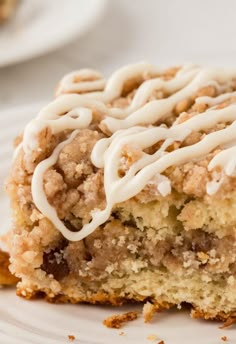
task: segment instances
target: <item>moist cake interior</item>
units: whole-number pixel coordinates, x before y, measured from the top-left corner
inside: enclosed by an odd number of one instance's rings
[[[120,304],[132,301],[150,301],[158,309],[166,308],[186,302],[192,305],[192,315],[197,317],[225,319],[236,315],[235,279],[236,273],[236,230],[235,158],[229,160],[228,156],[234,148],[235,139],[231,130],[236,112],[236,71],[206,69],[195,66],[188,66],[159,70],[148,64],[143,63],[126,67],[117,72],[106,82],[98,72],[87,70],[66,76],[57,87],[57,99],[41,112],[37,120],[26,127],[23,138],[19,138],[13,165],[6,187],[11,200],[13,223],[11,246],[11,271],[22,280],[18,283],[17,294],[29,298],[39,294],[52,301]],[[157,152],[161,152],[154,162],[173,155],[173,161],[160,173],[155,173],[141,188],[142,178],[138,179],[140,170],[145,176],[147,164],[140,168],[126,184],[115,189],[117,181],[123,180],[142,158],[152,159]],[[50,123],[61,119],[68,114],[76,120],[75,108],[91,109],[92,121],[75,133],[70,126],[56,131]],[[112,145],[109,139],[131,128],[138,128],[128,143],[121,138],[103,155],[104,167],[93,162],[94,147],[102,142]],[[113,204],[106,219],[87,235],[83,235],[87,224],[92,228],[94,212],[100,214],[110,202],[113,188],[119,201]],[[43,211],[42,193],[66,230],[59,231],[52,217]],[[175,126],[185,124],[163,150],[163,142],[169,138],[156,135],[152,128],[162,128],[164,135],[175,132]],[[151,142],[145,145],[134,136],[149,130],[150,134],[144,137]],[[216,132],[222,133],[222,137],[211,143],[209,138]],[[119,159],[111,162],[110,158],[114,153],[119,146]],[[40,178],[39,168],[45,160],[48,164]],[[187,152],[176,164],[176,152]],[[139,119],[139,110],[150,105]],[[199,154],[198,146],[201,142],[205,149]],[[43,193],[36,189],[42,180]],[[131,190],[140,190],[129,198]],[[78,232],[84,237],[76,240]],[[220,161],[219,156],[227,151]],[[99,153],[94,159],[99,162]],[[156,109],[152,114],[153,103]]]

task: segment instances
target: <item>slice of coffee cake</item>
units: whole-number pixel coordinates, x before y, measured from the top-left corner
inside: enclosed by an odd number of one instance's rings
[[[14,234],[11,245],[11,270],[22,280],[18,284],[17,293],[29,299],[38,293],[53,301],[120,304],[130,301],[149,301],[158,309],[186,302],[193,306],[193,315],[208,318],[225,319],[236,315],[236,190],[236,142],[236,70],[207,68],[191,65],[164,70],[145,63],[127,66],[117,71],[106,81],[99,72],[85,69],[68,75],[58,84],[55,100],[47,106],[26,126],[22,141],[17,148],[11,172],[6,187],[11,200]]]

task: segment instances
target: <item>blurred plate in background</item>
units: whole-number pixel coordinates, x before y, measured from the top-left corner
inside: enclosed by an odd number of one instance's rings
[[[0,67],[16,63],[41,55],[58,48],[71,41],[82,34],[92,26],[100,16],[105,8],[106,0],[44,0],[20,0],[16,13],[8,22],[0,27]]]

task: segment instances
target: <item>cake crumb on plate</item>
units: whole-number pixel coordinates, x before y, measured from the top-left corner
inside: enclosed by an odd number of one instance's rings
[[[142,311],[144,319],[145,324],[146,322],[150,322],[151,321],[154,314],[156,310],[156,308],[152,303],[148,302],[146,302],[143,307],[143,311]]]
[[[70,341],[74,341],[76,339],[74,335],[68,335],[69,342]]]
[[[109,328],[121,328],[122,324],[129,321],[132,321],[138,318],[138,313],[133,311],[130,312],[129,312],[122,314],[111,316],[105,319],[103,322],[104,325]]]
[[[147,338],[148,340],[153,341],[157,340],[157,336],[152,334],[153,335],[149,335]]]
[[[218,328],[223,329],[224,329],[229,327],[235,323],[236,322],[236,318],[229,317],[223,324],[223,325]]]

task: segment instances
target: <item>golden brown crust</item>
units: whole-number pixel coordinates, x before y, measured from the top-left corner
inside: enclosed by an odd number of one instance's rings
[[[103,321],[103,323],[106,327],[110,328],[114,328],[118,329],[121,328],[124,323],[137,319],[138,315],[138,313],[133,311],[122,314],[114,315],[107,318]]]
[[[35,289],[34,291],[26,291],[25,289],[21,289],[18,284],[16,292],[17,295],[24,298],[28,300],[33,299],[42,298],[51,303],[68,303],[75,304],[82,303],[97,304],[117,306],[121,306],[128,303],[141,303],[145,304],[150,303],[149,301],[150,297],[147,301],[147,298],[141,296],[133,298],[124,297],[120,297],[119,294],[108,294],[103,292],[99,292],[95,293],[89,297],[84,296],[80,298],[75,298],[60,294],[52,297],[48,296],[47,291],[43,292]],[[163,310],[167,310],[175,306],[173,304],[161,301],[153,300],[152,299],[151,303],[156,312],[159,312]]]
[[[88,298],[89,297],[75,298],[69,297],[65,295],[57,295],[53,297],[50,297],[45,293],[41,291],[35,291],[26,293],[25,290],[21,290],[18,286],[16,293],[19,296],[25,298],[29,300],[31,299],[42,298],[51,303],[67,303],[76,304],[83,303],[107,305],[116,306],[121,306],[128,303],[145,303],[144,306],[150,301],[151,298],[145,299],[145,297],[141,297],[133,299],[126,298],[122,298],[118,295],[109,295],[102,292],[98,292]],[[221,312],[213,316],[211,313],[205,312],[198,309],[193,306],[195,305],[190,305],[191,309],[191,317],[195,319],[213,320],[225,322],[220,328],[226,328],[230,326],[236,322],[236,312]],[[160,312],[164,310],[168,310],[176,305],[166,302],[156,300],[151,300],[152,309],[151,313],[143,314],[145,323],[151,321],[152,317],[155,312]]]
[[[146,302],[145,297],[133,298],[125,298],[118,295],[112,294],[107,294],[102,292],[98,292],[89,297],[84,296],[80,298],[75,298],[60,294],[59,295],[51,296],[47,295],[47,291],[43,292],[35,289],[36,290],[29,291],[21,288],[17,286],[16,294],[21,297],[25,298],[28,300],[38,298],[42,298],[51,303],[68,303],[75,304],[80,303],[99,304],[117,306],[121,306],[127,303],[135,303]],[[167,304],[163,303],[157,306],[159,310],[164,309],[168,309]]]
[[[9,257],[8,253],[4,252],[0,250],[0,285],[8,285],[8,286],[16,284],[18,280],[15,276],[10,273],[9,268],[8,268],[10,263],[9,261]]]
[[[220,312],[216,315],[214,316],[213,317],[211,313],[205,312],[198,309],[193,308],[191,311],[191,317],[196,319],[215,320],[224,322],[223,326],[220,327],[221,329],[226,328],[230,326],[236,322],[236,312],[230,312],[228,313],[224,312]]]

